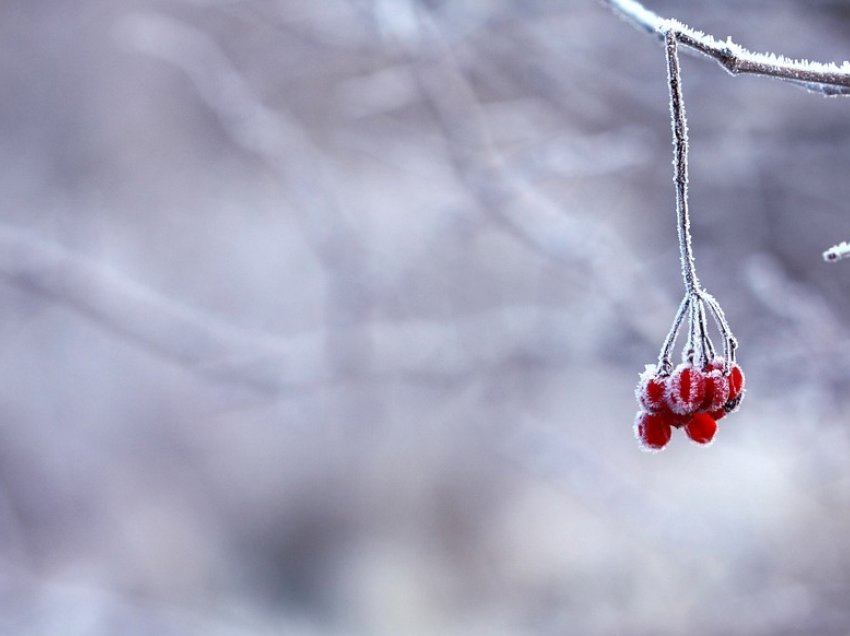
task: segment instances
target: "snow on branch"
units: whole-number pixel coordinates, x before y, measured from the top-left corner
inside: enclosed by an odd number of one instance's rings
[[[850,257],[850,243],[844,241],[830,248],[823,253],[824,260],[828,262],[833,262],[845,259]]]
[[[800,85],[808,90],[826,95],[850,95],[850,62],[845,61],[841,64],[795,60],[772,53],[755,53],[735,43],[728,37],[724,42],[673,19],[665,19],[652,12],[635,0],[599,0],[604,4],[637,27],[663,40],[667,31],[672,31],[680,44],[714,59],[731,74],[752,74],[772,77]]]

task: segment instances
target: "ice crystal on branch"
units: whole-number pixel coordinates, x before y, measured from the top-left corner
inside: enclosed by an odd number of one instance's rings
[[[680,44],[714,59],[731,74],[754,74],[772,77],[800,85],[808,90],[828,95],[850,95],[850,62],[845,61],[841,64],[817,62],[805,60],[795,60],[773,53],[757,53],[735,43],[728,37],[724,42],[675,20],[662,18],[634,0],[599,0],[605,5],[636,26],[664,40],[666,32],[672,31]]]
[[[833,262],[850,257],[850,243],[844,241],[830,248],[823,253],[824,260],[828,262]]]

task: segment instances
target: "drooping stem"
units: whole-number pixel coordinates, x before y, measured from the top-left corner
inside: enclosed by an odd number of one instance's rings
[[[692,366],[701,345],[699,330],[698,311],[699,300],[698,295],[692,294],[688,317],[689,324],[688,339],[683,354],[683,361],[687,361]]]
[[[670,355],[680,328],[692,301],[691,294],[687,293],[684,297],[678,309],[671,328],[662,345],[659,357],[658,369],[664,375],[669,374],[672,368],[670,360]]]
[[[724,373],[728,373],[732,364],[735,360],[735,353],[738,345],[735,337],[733,334],[723,311],[717,300],[710,294],[704,290],[699,291],[700,298],[706,303],[724,340],[724,354],[725,362]]]
[[[716,357],[716,352],[713,344],[708,334],[706,311],[701,296],[699,302],[699,311],[700,329],[703,347],[703,356],[701,360],[701,366],[705,366],[707,362],[712,360]]]
[[[688,293],[696,293],[700,291],[700,285],[696,274],[691,242],[689,210],[688,209],[688,137],[687,122],[681,85],[681,78],[678,54],[678,43],[676,33],[670,28],[665,37],[672,127],[674,151],[674,182],[676,190],[676,202],[679,246],[682,270],[685,286]]]

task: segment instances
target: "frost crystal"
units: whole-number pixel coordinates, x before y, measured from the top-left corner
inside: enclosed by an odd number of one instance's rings
[[[828,262],[833,262],[850,257],[850,243],[844,241],[830,248],[823,253],[824,260]]]
[[[840,65],[832,62],[824,63],[805,60],[797,60],[772,53],[755,53],[733,42],[730,38],[719,40],[710,35],[689,27],[679,21],[665,19],[654,13],[635,0],[600,0],[625,18],[644,30],[662,37],[669,31],[673,31],[678,42],[714,59],[732,74],[747,73],[768,76],[792,82],[812,91],[830,95],[850,95],[850,66],[846,61]]]

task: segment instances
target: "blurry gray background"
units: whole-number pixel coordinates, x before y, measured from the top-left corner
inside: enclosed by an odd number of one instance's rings
[[[637,373],[654,360],[682,293],[676,248],[664,56],[659,44],[589,0],[40,0],[6,0],[0,6],[0,634],[31,635],[375,635],[845,634],[850,632],[850,263],[824,264],[820,252],[850,235],[850,99],[827,99],[766,78],[731,78],[710,61],[683,58],[685,99],[690,117],[694,241],[700,277],[723,305],[738,339],[750,390],[740,412],[724,420],[712,448],[696,447],[680,431],[661,455],[640,453],[632,434]],[[770,0],[658,2],[650,8],[751,48],[838,62],[850,57],[850,2]]]

